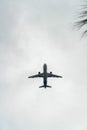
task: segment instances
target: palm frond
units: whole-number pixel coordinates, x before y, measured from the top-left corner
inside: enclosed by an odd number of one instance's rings
[[[86,37],[87,33],[87,4],[85,4],[81,10],[78,16],[78,21],[76,21],[74,26],[78,29],[81,29],[81,27],[83,31],[84,29],[82,36],[83,38],[84,34]]]
[[[81,28],[85,25],[87,24],[87,19],[83,19],[85,20],[81,20],[75,23],[77,24],[74,26],[76,26],[80,29]]]
[[[83,32],[82,37],[87,36],[87,30]]]
[[[83,17],[87,17],[87,10],[83,11],[82,11],[79,16],[79,18]]]

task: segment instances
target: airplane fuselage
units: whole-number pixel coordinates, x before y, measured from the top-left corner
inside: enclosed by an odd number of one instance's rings
[[[43,66],[43,72],[44,76],[43,78],[43,82],[45,89],[47,86],[47,65],[45,63]]]

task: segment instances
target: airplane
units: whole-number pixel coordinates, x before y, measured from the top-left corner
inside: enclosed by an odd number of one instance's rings
[[[27,77],[30,78],[43,78],[43,85],[38,88],[44,88],[42,87],[46,88],[49,87],[47,88],[51,88],[51,86],[48,86],[47,83],[47,78],[55,77],[56,78],[62,78],[62,76],[57,75],[51,73],[53,72],[48,73],[47,70],[47,64],[44,64],[43,67],[43,73],[38,72],[38,74],[31,76]]]

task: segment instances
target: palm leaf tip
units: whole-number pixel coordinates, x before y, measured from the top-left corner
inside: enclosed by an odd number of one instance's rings
[[[87,29],[85,32],[84,30],[82,37],[87,36]]]
[[[80,28],[87,24],[87,19],[86,19],[76,22],[76,26],[79,28]]]

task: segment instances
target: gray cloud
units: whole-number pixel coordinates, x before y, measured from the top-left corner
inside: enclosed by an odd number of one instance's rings
[[[3,130],[20,130],[28,129],[35,130],[33,129],[40,130],[51,130],[55,129],[64,130],[83,130],[87,129],[87,111],[87,105],[86,101],[87,97],[87,83],[86,79],[87,75],[86,70],[87,63],[86,56],[86,40],[80,40],[80,36],[71,30],[71,24],[73,21],[74,14],[76,10],[76,7],[79,3],[79,1],[74,1],[72,2],[67,0],[57,1],[29,1],[0,1],[1,22],[0,27],[0,69],[1,74],[0,79],[0,105],[1,103],[0,112],[0,129]],[[63,75],[64,79],[58,79],[48,80],[48,84],[50,84],[54,87],[51,89],[37,89],[42,83],[42,79],[37,79],[31,80],[27,79],[27,76],[38,72],[38,71],[42,71],[42,66],[45,61],[48,65],[49,69],[56,73]]]

